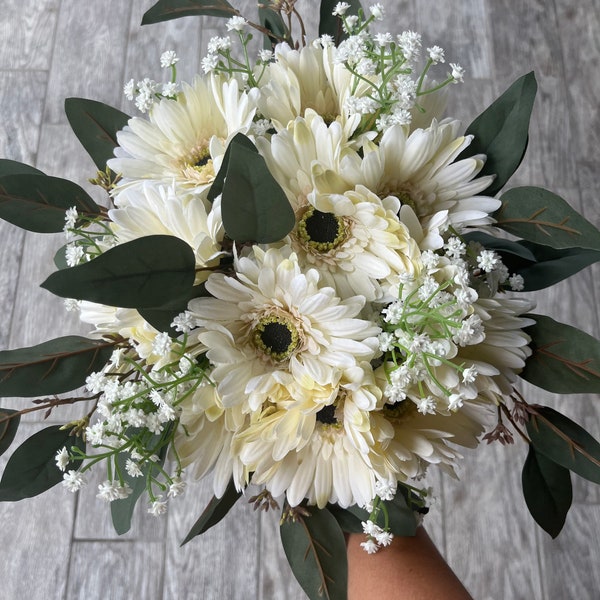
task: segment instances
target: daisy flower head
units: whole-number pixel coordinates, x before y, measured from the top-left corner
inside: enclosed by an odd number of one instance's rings
[[[211,204],[200,195],[190,190],[178,190],[173,186],[158,185],[148,182],[124,189],[115,199],[115,208],[109,210],[110,225],[120,244],[150,235],[170,235],[185,241],[194,251],[197,265],[200,269],[217,265],[223,253],[221,246],[224,235],[220,209],[220,197]],[[199,270],[197,276],[197,284],[207,277],[206,271]]]
[[[365,298],[357,295],[341,300],[333,288],[321,285],[319,273],[313,269],[303,272],[296,255],[287,248],[263,250],[255,246],[252,256],[237,258],[235,262],[236,277],[213,273],[207,280],[206,289],[214,297],[193,299],[188,307],[200,326],[193,334],[207,351],[207,357],[212,365],[211,375],[224,406],[252,402],[255,397],[259,404],[265,389],[276,384],[280,373],[289,373],[305,387],[335,383],[339,378],[341,369],[352,367],[359,361],[372,359],[377,350],[377,325],[358,317],[365,304]]]
[[[119,145],[115,150],[115,158],[108,160],[108,166],[115,172],[121,174],[123,179],[116,189],[116,194],[125,187],[147,180],[154,180],[168,185],[174,182],[179,187],[204,191],[210,186],[220,165],[228,141],[237,133],[246,133],[250,128],[255,112],[255,92],[241,91],[235,79],[223,82],[218,78],[198,77],[191,86],[184,83],[176,99],[164,98],[154,104],[147,119],[136,117],[130,119],[127,126],[117,134]]]
[[[462,136],[457,133],[461,124],[457,121],[438,122],[434,120],[428,128],[410,131],[400,125],[392,126],[384,132],[378,145],[367,143],[364,149],[364,158],[356,162],[354,169],[348,169],[348,173],[354,173],[354,183],[364,185],[382,197],[390,195],[397,198],[415,214],[424,228],[441,213],[445,214],[445,227],[451,226],[459,232],[465,227],[485,225],[493,222],[490,214],[499,208],[500,201],[490,197],[476,195],[490,185],[493,176],[477,177],[485,163],[485,157],[480,155],[456,161],[457,156],[472,142],[471,136]]]

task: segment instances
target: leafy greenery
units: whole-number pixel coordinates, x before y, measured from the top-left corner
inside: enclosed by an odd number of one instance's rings
[[[501,196],[502,206],[494,215],[497,226],[518,237],[557,249],[574,248],[584,248],[600,251],[600,231],[590,223],[569,205],[565,200],[549,191],[538,187],[524,186],[509,190]]]
[[[240,242],[272,243],[281,240],[290,232],[295,223],[294,212],[284,192],[268,170],[264,158],[259,155],[255,147],[250,148],[248,142],[243,140],[243,134],[239,134],[231,141],[225,180],[223,185],[221,206],[223,222],[226,233],[233,240]]]
[[[530,444],[528,455],[522,471],[522,484],[523,492],[529,511],[537,523],[550,535],[554,538],[559,534],[563,526],[572,501],[572,487],[570,473],[568,469],[561,466],[536,451],[534,446]]]
[[[548,391],[558,393],[596,393],[600,391],[600,341],[574,327],[560,323],[547,316],[532,314],[527,314],[537,322],[524,330],[533,338],[530,346],[533,351],[520,375],[523,379]]]
[[[20,414],[14,410],[4,408],[0,408],[0,456],[8,449],[15,437],[20,421]]]
[[[93,216],[100,214],[100,209],[90,196],[78,185],[70,181],[41,174],[20,173],[0,177],[0,218],[29,231],[41,233],[53,233],[62,232],[65,224],[65,211],[73,206],[82,214]]]
[[[175,297],[185,296],[193,286],[195,275],[195,258],[193,250],[187,243],[173,236],[163,235],[152,235],[121,244],[110,249],[89,262],[51,274],[41,286],[58,296],[96,302],[108,305],[129,308],[154,308],[166,305]]]
[[[319,509],[313,506],[308,506],[296,511],[294,519],[284,518],[280,528],[281,540],[289,563],[296,578],[311,600],[347,600],[347,572],[346,545],[342,530],[333,515],[326,509]]]
[[[495,175],[494,181],[484,192],[490,196],[495,195],[506,183],[519,166],[527,148],[529,123],[537,88],[534,72],[530,72],[517,80],[481,114],[467,127],[466,134],[475,136],[472,142],[457,160],[483,153],[487,156],[485,165],[478,176]]]
[[[274,35],[264,35],[264,49],[273,49],[276,44],[284,40],[291,44],[290,33],[279,13],[266,5],[259,4],[258,13],[259,21],[262,26]]]
[[[104,170],[108,159],[112,158],[114,149],[118,144],[116,133],[126,125],[130,117],[119,110],[101,102],[82,98],[67,98],[65,102],[65,112],[68,120],[74,132],[92,159],[99,170]]]
[[[551,286],[573,275],[582,269],[600,260],[600,251],[574,247],[558,250],[546,245],[536,243],[525,240],[513,241],[492,236],[482,232],[470,232],[463,237],[467,241],[474,241],[481,244],[487,249],[493,250],[500,255],[504,264],[511,274],[515,273],[521,275],[524,280],[524,291],[535,291]]]
[[[233,480],[231,480],[221,498],[213,497],[199,518],[186,536],[181,545],[183,546],[197,536],[203,533],[221,521],[235,504],[242,494],[236,490]]]
[[[14,451],[7,464],[0,485],[0,501],[15,501],[39,495],[63,480],[63,473],[56,467],[55,454],[64,447],[76,446],[84,452],[85,444],[81,437],[71,436],[70,431],[61,429],[60,425],[54,425],[38,432],[29,438]],[[78,464],[68,463],[66,470],[75,469]]]
[[[134,477],[128,474],[126,468],[126,463],[129,457],[128,453],[122,452],[116,455],[116,464],[119,472],[125,484],[128,484],[133,492],[126,498],[115,500],[111,502],[111,515],[114,528],[117,534],[122,535],[126,533],[130,530],[134,509],[142,493],[146,490],[148,478],[152,475],[151,471],[164,463],[167,449],[167,445],[162,445],[160,449],[157,453],[158,461],[147,461],[141,464],[142,476]],[[160,435],[153,435],[146,445],[147,448],[153,448],[159,443],[161,439],[169,436],[170,427]],[[128,433],[129,438],[139,432],[139,431],[132,428]]]
[[[586,431],[580,426],[562,414],[549,407],[539,407],[535,406],[527,424],[527,432],[537,453],[542,454],[548,459],[590,481],[600,484],[600,444]]]
[[[230,17],[238,14],[238,11],[225,0],[160,0],[143,15],[142,25],[152,24],[188,16],[205,15],[219,17]]]
[[[34,397],[44,395],[60,394],[77,388],[83,385],[87,376],[91,373],[100,370],[109,359],[114,347],[112,342],[93,340],[77,336],[68,336],[51,340],[35,346],[12,350],[0,351],[0,396]]]
[[[20,162],[7,159],[0,159],[0,177],[7,175],[27,174],[30,175],[44,175],[44,173],[37,169],[32,166]]]

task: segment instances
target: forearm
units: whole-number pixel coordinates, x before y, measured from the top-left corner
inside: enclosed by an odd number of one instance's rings
[[[472,600],[472,598],[445,561],[423,528],[420,526],[415,537],[395,537],[391,545],[369,556],[359,545],[366,537],[362,534],[351,534],[348,539],[348,600],[365,600],[373,597],[379,600]]]

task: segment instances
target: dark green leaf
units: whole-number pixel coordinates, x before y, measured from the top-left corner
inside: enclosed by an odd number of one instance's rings
[[[578,248],[568,248],[557,250],[550,247],[521,240],[520,245],[535,255],[536,263],[524,260],[514,260],[501,254],[504,263],[511,273],[520,274],[524,280],[524,287],[523,291],[528,292],[547,288],[573,275],[582,269],[600,260],[600,251]]]
[[[491,185],[485,190],[485,194],[493,196],[501,189],[516,170],[521,162],[527,146],[529,122],[537,89],[537,85],[534,74],[530,72],[517,80],[495,101],[468,126],[466,133],[474,135],[474,139],[468,148],[459,156],[457,160],[478,154],[486,154],[487,160],[479,176],[496,174],[495,178]]]
[[[44,395],[60,394],[77,388],[83,385],[87,376],[91,373],[100,370],[109,359],[114,347],[112,343],[100,340],[93,340],[76,336],[68,336],[45,342],[36,346],[12,350],[0,351],[0,396],[34,397]]]
[[[358,515],[353,513],[349,508],[342,508],[335,504],[328,504],[326,508],[334,517],[343,531],[347,533],[362,533],[363,531],[361,520]]]
[[[98,101],[80,98],[66,98],[65,103],[65,112],[69,122],[75,134],[94,162],[99,170],[105,170],[107,160],[114,156],[114,148],[118,145],[116,133],[125,127],[130,117],[119,110]]]
[[[293,573],[310,600],[347,600],[347,569],[346,546],[343,533],[335,518],[327,509],[319,509],[315,507],[304,507],[310,512],[310,516],[298,515],[295,521],[285,520],[280,527],[281,538],[285,553]]]
[[[66,254],[66,250],[67,246],[65,244],[56,252],[53,261],[57,269],[61,270],[69,268],[67,263]]]
[[[20,422],[20,414],[15,410],[0,408],[0,456],[7,450],[14,439]]]
[[[262,26],[274,34],[272,35],[264,35],[264,49],[273,49],[276,44],[283,41],[291,42],[289,32],[284,22],[279,13],[265,5],[259,5],[258,13],[259,17],[259,21]]]
[[[528,455],[522,473],[522,487],[526,503],[531,514],[537,523],[553,538],[557,537],[563,526],[572,501],[572,484],[569,470],[548,459],[542,454],[536,452],[534,447],[530,444]]]
[[[536,243],[559,249],[576,247],[596,250],[600,251],[600,231],[585,219],[568,204],[565,200],[553,193],[538,187],[523,186],[509,190],[502,195],[502,207],[493,215],[497,221],[496,225],[514,235]]]
[[[342,28],[342,20],[338,17],[332,14],[335,7],[338,3],[338,0],[321,0],[320,9],[319,36],[325,35],[329,35],[333,37],[336,46],[347,37]],[[350,7],[346,14],[349,15],[358,15],[361,5],[359,0],[349,0]]]
[[[221,521],[227,514],[241,496],[243,494],[236,489],[232,479],[221,498],[213,497],[201,515],[183,541],[181,545],[183,546],[197,536],[203,533]]]
[[[172,298],[168,304],[156,308],[140,309],[139,313],[149,324],[159,331],[169,333],[176,338],[179,334],[171,325],[175,317],[184,312],[187,308],[189,301],[194,298],[210,296],[203,284],[197,286],[193,286],[187,293],[177,298]]]
[[[150,308],[159,307],[169,302],[174,297],[185,295],[192,288],[195,276],[195,259],[193,251],[187,243],[173,236],[161,235],[153,235],[134,240],[114,247],[87,263],[54,273],[47,278],[42,287],[59,296],[95,302],[108,305],[129,308]]]
[[[157,23],[187,16],[204,15],[229,18],[240,13],[224,0],[160,0],[144,14],[142,21],[142,25]]]
[[[531,250],[524,246],[519,242],[509,240],[495,237],[483,232],[478,231],[470,232],[463,236],[466,242],[475,242],[481,244],[484,248],[496,251],[503,256],[507,254],[513,255],[525,260],[532,262],[536,262],[536,257]]]
[[[157,453],[159,460],[155,462],[148,461],[141,466],[142,475],[137,477],[133,477],[128,474],[126,470],[126,463],[129,457],[127,453],[120,452],[116,458],[119,469],[125,483],[131,487],[132,492],[127,498],[116,500],[111,502],[111,516],[114,529],[118,535],[122,535],[126,533],[130,530],[134,510],[138,500],[146,489],[147,478],[150,470],[157,470],[164,462],[167,450],[167,445],[163,445]],[[153,449],[162,438],[164,438],[166,431],[161,435],[154,435],[146,444],[146,448]],[[127,432],[130,439],[137,430],[134,429]]]
[[[85,451],[85,444],[81,437],[70,436],[70,430],[61,430],[61,425],[55,425],[39,431],[17,448],[10,458],[5,469],[0,485],[0,501],[15,501],[35,496],[44,492],[63,480],[63,473],[56,467],[55,454],[65,446],[69,449],[74,445]],[[66,470],[76,469],[81,464],[77,461],[66,466]]]
[[[0,159],[0,176],[11,175],[23,174],[30,175],[44,175],[44,173],[37,169],[32,166],[20,162],[7,159]]]
[[[527,314],[537,322],[524,330],[533,338],[530,346],[533,352],[520,376],[527,381],[546,390],[560,394],[571,393],[596,393],[600,391],[600,342],[591,336],[571,326],[560,323],[546,316],[533,314]]]
[[[245,136],[241,134],[237,134],[227,148],[225,152],[221,166],[210,188],[207,198],[211,203],[218,195],[222,193],[228,168],[233,142],[244,146],[251,151],[256,152],[256,148],[252,142]]]
[[[537,453],[542,455],[561,466],[592,482],[600,484],[600,443],[580,426],[565,416],[551,408],[535,406],[535,414],[531,414],[527,426],[527,431],[531,441]]]
[[[0,217],[13,224],[30,231],[41,233],[51,233],[62,232],[65,224],[65,211],[71,207],[76,207],[79,213],[94,216],[100,214],[100,209],[90,196],[78,185],[68,180],[43,175],[31,174],[17,174],[0,177]]]
[[[238,143],[238,134],[230,144],[230,154],[227,174],[223,188],[221,205],[224,228],[229,238],[238,242],[272,243],[281,240],[290,232],[295,223],[295,215],[285,193],[270,173],[263,158],[258,153],[256,149],[249,149],[246,143]]]

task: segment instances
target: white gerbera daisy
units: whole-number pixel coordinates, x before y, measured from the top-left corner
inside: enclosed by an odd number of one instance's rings
[[[236,278],[216,273],[209,277],[205,287],[214,297],[193,299],[188,308],[198,321],[197,339],[207,350],[207,357],[214,366],[211,375],[224,406],[247,402],[254,411],[262,401],[265,387],[276,384],[278,374],[288,372],[303,386],[311,388],[316,381],[319,385],[336,384],[342,369],[353,367],[357,361],[370,360],[376,352],[377,341],[373,336],[380,330],[374,324],[357,317],[365,304],[365,297],[355,296],[341,300],[333,288],[321,286],[319,273],[312,269],[303,274],[296,256],[286,248],[263,250],[254,246],[254,257],[238,258],[235,263]]]
[[[402,204],[410,206],[425,227],[440,212],[447,211],[447,225],[459,231],[466,226],[480,226],[493,222],[490,216],[500,205],[500,201],[491,197],[475,195],[488,187],[492,180],[492,176],[476,177],[484,166],[485,156],[475,156],[455,162],[460,153],[471,144],[472,136],[458,136],[459,121],[434,122],[429,127],[409,132],[407,128],[395,125],[385,131],[379,144],[366,143],[364,147],[364,159],[358,160],[349,155],[356,163],[345,171],[346,177],[353,177],[354,184],[363,184],[381,197],[392,195],[398,198]]]
[[[310,199],[314,205],[308,205],[298,211],[298,224],[290,235],[292,248],[296,251],[301,263],[317,267],[326,281],[335,286],[340,296],[344,297],[355,294],[361,294],[369,301],[382,300],[385,288],[400,274],[418,275],[420,268],[420,252],[415,241],[411,239],[407,228],[398,220],[399,201],[392,197],[382,200],[362,185],[342,194],[316,195]]]
[[[228,140],[238,132],[245,133],[249,130],[255,113],[255,98],[258,92],[240,92],[236,79],[224,82],[215,76],[210,78],[197,78],[192,85],[184,84],[176,99],[163,99],[152,107],[148,120],[136,117],[132,118],[124,129],[117,134],[119,145],[115,150],[116,157],[108,161],[108,166],[123,177],[122,183],[118,185],[117,191],[137,181],[149,179],[171,184],[174,180],[177,185],[202,191],[210,186],[220,165]]]
[[[112,222],[111,226],[120,243],[151,235],[161,234],[174,236],[188,243],[194,251],[198,268],[209,267],[218,265],[220,257],[224,254],[220,248],[224,233],[220,211],[220,196],[211,204],[197,194],[183,191],[176,192],[175,188],[156,185],[146,182],[142,185],[129,188],[122,191],[115,200],[117,208],[109,210],[109,217]],[[208,271],[198,271],[196,282],[204,281],[208,276]]]
[[[158,355],[155,351],[155,341],[160,332],[142,318],[138,311],[134,309],[113,307],[88,301],[80,301],[80,321],[93,325],[94,329],[89,335],[100,337],[117,334],[131,341],[139,357],[145,360],[147,364],[160,364],[169,362],[174,359],[169,352],[166,357]]]
[[[347,117],[345,108],[346,100],[350,95],[360,97],[372,89],[357,81],[357,89],[351,92],[354,77],[342,63],[335,64],[332,57],[333,50],[330,46],[322,47],[318,42],[298,50],[292,49],[288,44],[282,43],[275,48],[275,61],[269,64],[261,84],[262,93],[259,100],[259,111],[267,118],[272,120],[278,130],[285,129],[288,123],[299,116],[304,116],[307,109],[312,109],[324,117],[328,124],[338,119],[344,128],[345,135],[349,138],[360,123],[360,114]]]
[[[231,445],[234,433],[243,426],[245,418],[239,405],[224,409],[214,385],[205,385],[198,388],[194,393],[179,404],[180,412],[179,426],[174,441],[174,446],[181,463],[194,478],[201,479],[209,473],[213,473],[213,489],[216,496],[222,497],[232,477],[240,490],[249,482],[249,473],[236,454],[231,451]]]

